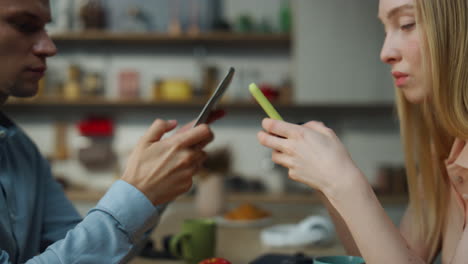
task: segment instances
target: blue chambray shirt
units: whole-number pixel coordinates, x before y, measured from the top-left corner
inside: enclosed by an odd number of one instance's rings
[[[49,264],[62,263],[124,263],[132,257],[132,251],[140,241],[146,237],[147,233],[157,222],[164,207],[156,207],[137,189],[124,181],[120,180],[113,184],[106,194],[83,220],[65,195],[60,186],[53,178],[48,164],[31,140],[13,123],[0,112],[0,264],[15,263],[45,263]]]

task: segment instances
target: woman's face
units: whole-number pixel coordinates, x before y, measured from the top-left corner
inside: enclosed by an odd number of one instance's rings
[[[395,86],[401,89],[406,99],[412,103],[420,103],[428,96],[429,92],[428,86],[424,77],[422,66],[422,54],[420,29],[416,22],[416,12],[414,0],[380,0],[378,15],[384,26],[386,34],[386,38],[381,51],[381,60],[391,66],[394,80]]]

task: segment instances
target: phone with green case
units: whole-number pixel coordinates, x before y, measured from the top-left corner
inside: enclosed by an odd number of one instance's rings
[[[255,83],[253,83],[249,85],[249,90],[252,95],[259,104],[270,118],[278,120],[284,120],[281,116],[266,97],[265,97],[263,93],[258,87]]]

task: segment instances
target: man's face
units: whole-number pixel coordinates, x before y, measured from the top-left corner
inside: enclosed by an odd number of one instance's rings
[[[43,77],[46,70],[46,58],[56,54],[56,48],[45,30],[45,25],[51,20],[49,0],[0,0],[0,100],[5,99],[9,96],[28,97],[36,94],[38,87],[38,81]]]

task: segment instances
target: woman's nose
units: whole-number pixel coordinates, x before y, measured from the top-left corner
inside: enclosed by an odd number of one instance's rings
[[[401,53],[400,53],[398,48],[393,39],[387,36],[385,39],[383,46],[381,50],[381,54],[380,55],[381,61],[387,64],[391,65],[401,60]]]

